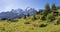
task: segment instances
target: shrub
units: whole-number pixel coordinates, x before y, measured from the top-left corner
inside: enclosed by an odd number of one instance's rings
[[[37,24],[33,24],[34,27],[38,27],[38,25]]]
[[[55,19],[55,17],[51,17],[50,19],[51,21],[50,22],[54,21]]]
[[[26,22],[23,24],[30,24],[30,22]]]
[[[50,22],[51,22],[55,20],[55,17],[52,13],[48,15],[46,19]]]
[[[25,14],[24,18],[25,20],[27,16]]]
[[[30,16],[29,12],[27,16],[29,17]]]
[[[19,20],[12,19],[8,19],[8,21],[13,22],[17,22]]]
[[[39,25],[39,27],[46,27],[48,25],[46,24],[43,24]]]
[[[53,24],[58,25],[60,24],[60,20],[59,18],[56,22],[56,23]]]
[[[5,27],[0,27],[0,30],[5,31]]]
[[[33,20],[37,20],[37,18],[34,14],[33,19]]]
[[[57,11],[52,12],[54,13],[54,16],[58,16],[59,14],[59,12]]]
[[[7,18],[3,18],[0,20],[7,20]]]
[[[42,16],[41,20],[46,20],[46,16]]]
[[[23,17],[18,17],[20,19]]]

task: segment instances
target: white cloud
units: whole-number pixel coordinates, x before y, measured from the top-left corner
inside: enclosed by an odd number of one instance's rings
[[[25,7],[29,5],[25,5],[28,3],[24,3],[27,1],[25,0],[0,0],[0,13],[2,11],[6,11],[4,12],[9,11],[12,9],[23,8],[21,9],[27,8]]]
[[[4,7],[6,8],[2,9],[6,11],[11,10],[12,7],[13,9],[13,5],[9,5],[7,6]]]
[[[9,11],[15,7],[15,2],[18,0],[0,0],[0,11],[1,9],[0,13],[2,11],[7,12],[5,11]]]

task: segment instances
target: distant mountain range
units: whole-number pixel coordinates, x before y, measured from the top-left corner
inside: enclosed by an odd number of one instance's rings
[[[9,12],[1,12],[0,15],[0,19],[3,18],[15,18],[20,17],[24,17],[24,15],[29,15],[27,14],[32,15],[36,14],[37,11],[33,8],[26,8],[25,10],[19,9],[14,9],[16,10],[13,9]]]

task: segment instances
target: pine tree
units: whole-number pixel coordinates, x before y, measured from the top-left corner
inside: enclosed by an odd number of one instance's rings
[[[57,10],[57,9],[55,4],[52,5],[52,10]]]
[[[50,7],[48,3],[47,3],[45,7],[46,12],[50,12]]]
[[[44,16],[47,16],[48,13],[50,13],[50,7],[48,3],[47,3],[45,7]]]

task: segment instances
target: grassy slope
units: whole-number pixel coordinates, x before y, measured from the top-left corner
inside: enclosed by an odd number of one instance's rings
[[[22,19],[24,18],[18,19],[19,18],[15,19],[19,21],[17,22],[7,22],[7,20],[0,20],[0,32],[60,32],[60,25],[53,25],[55,24],[50,22],[48,23],[45,21],[41,21],[43,20],[38,19],[34,21],[33,19],[32,21],[33,16],[29,16],[31,17],[27,17],[27,19]],[[45,27],[40,27],[38,26],[42,24],[49,24]],[[23,24],[26,22],[30,22],[30,24]],[[37,17],[40,16],[41,18],[41,15],[36,15]],[[59,18],[60,16],[56,17]],[[60,11],[60,10],[59,9],[59,11]],[[34,27],[34,25],[35,25],[35,26]]]

